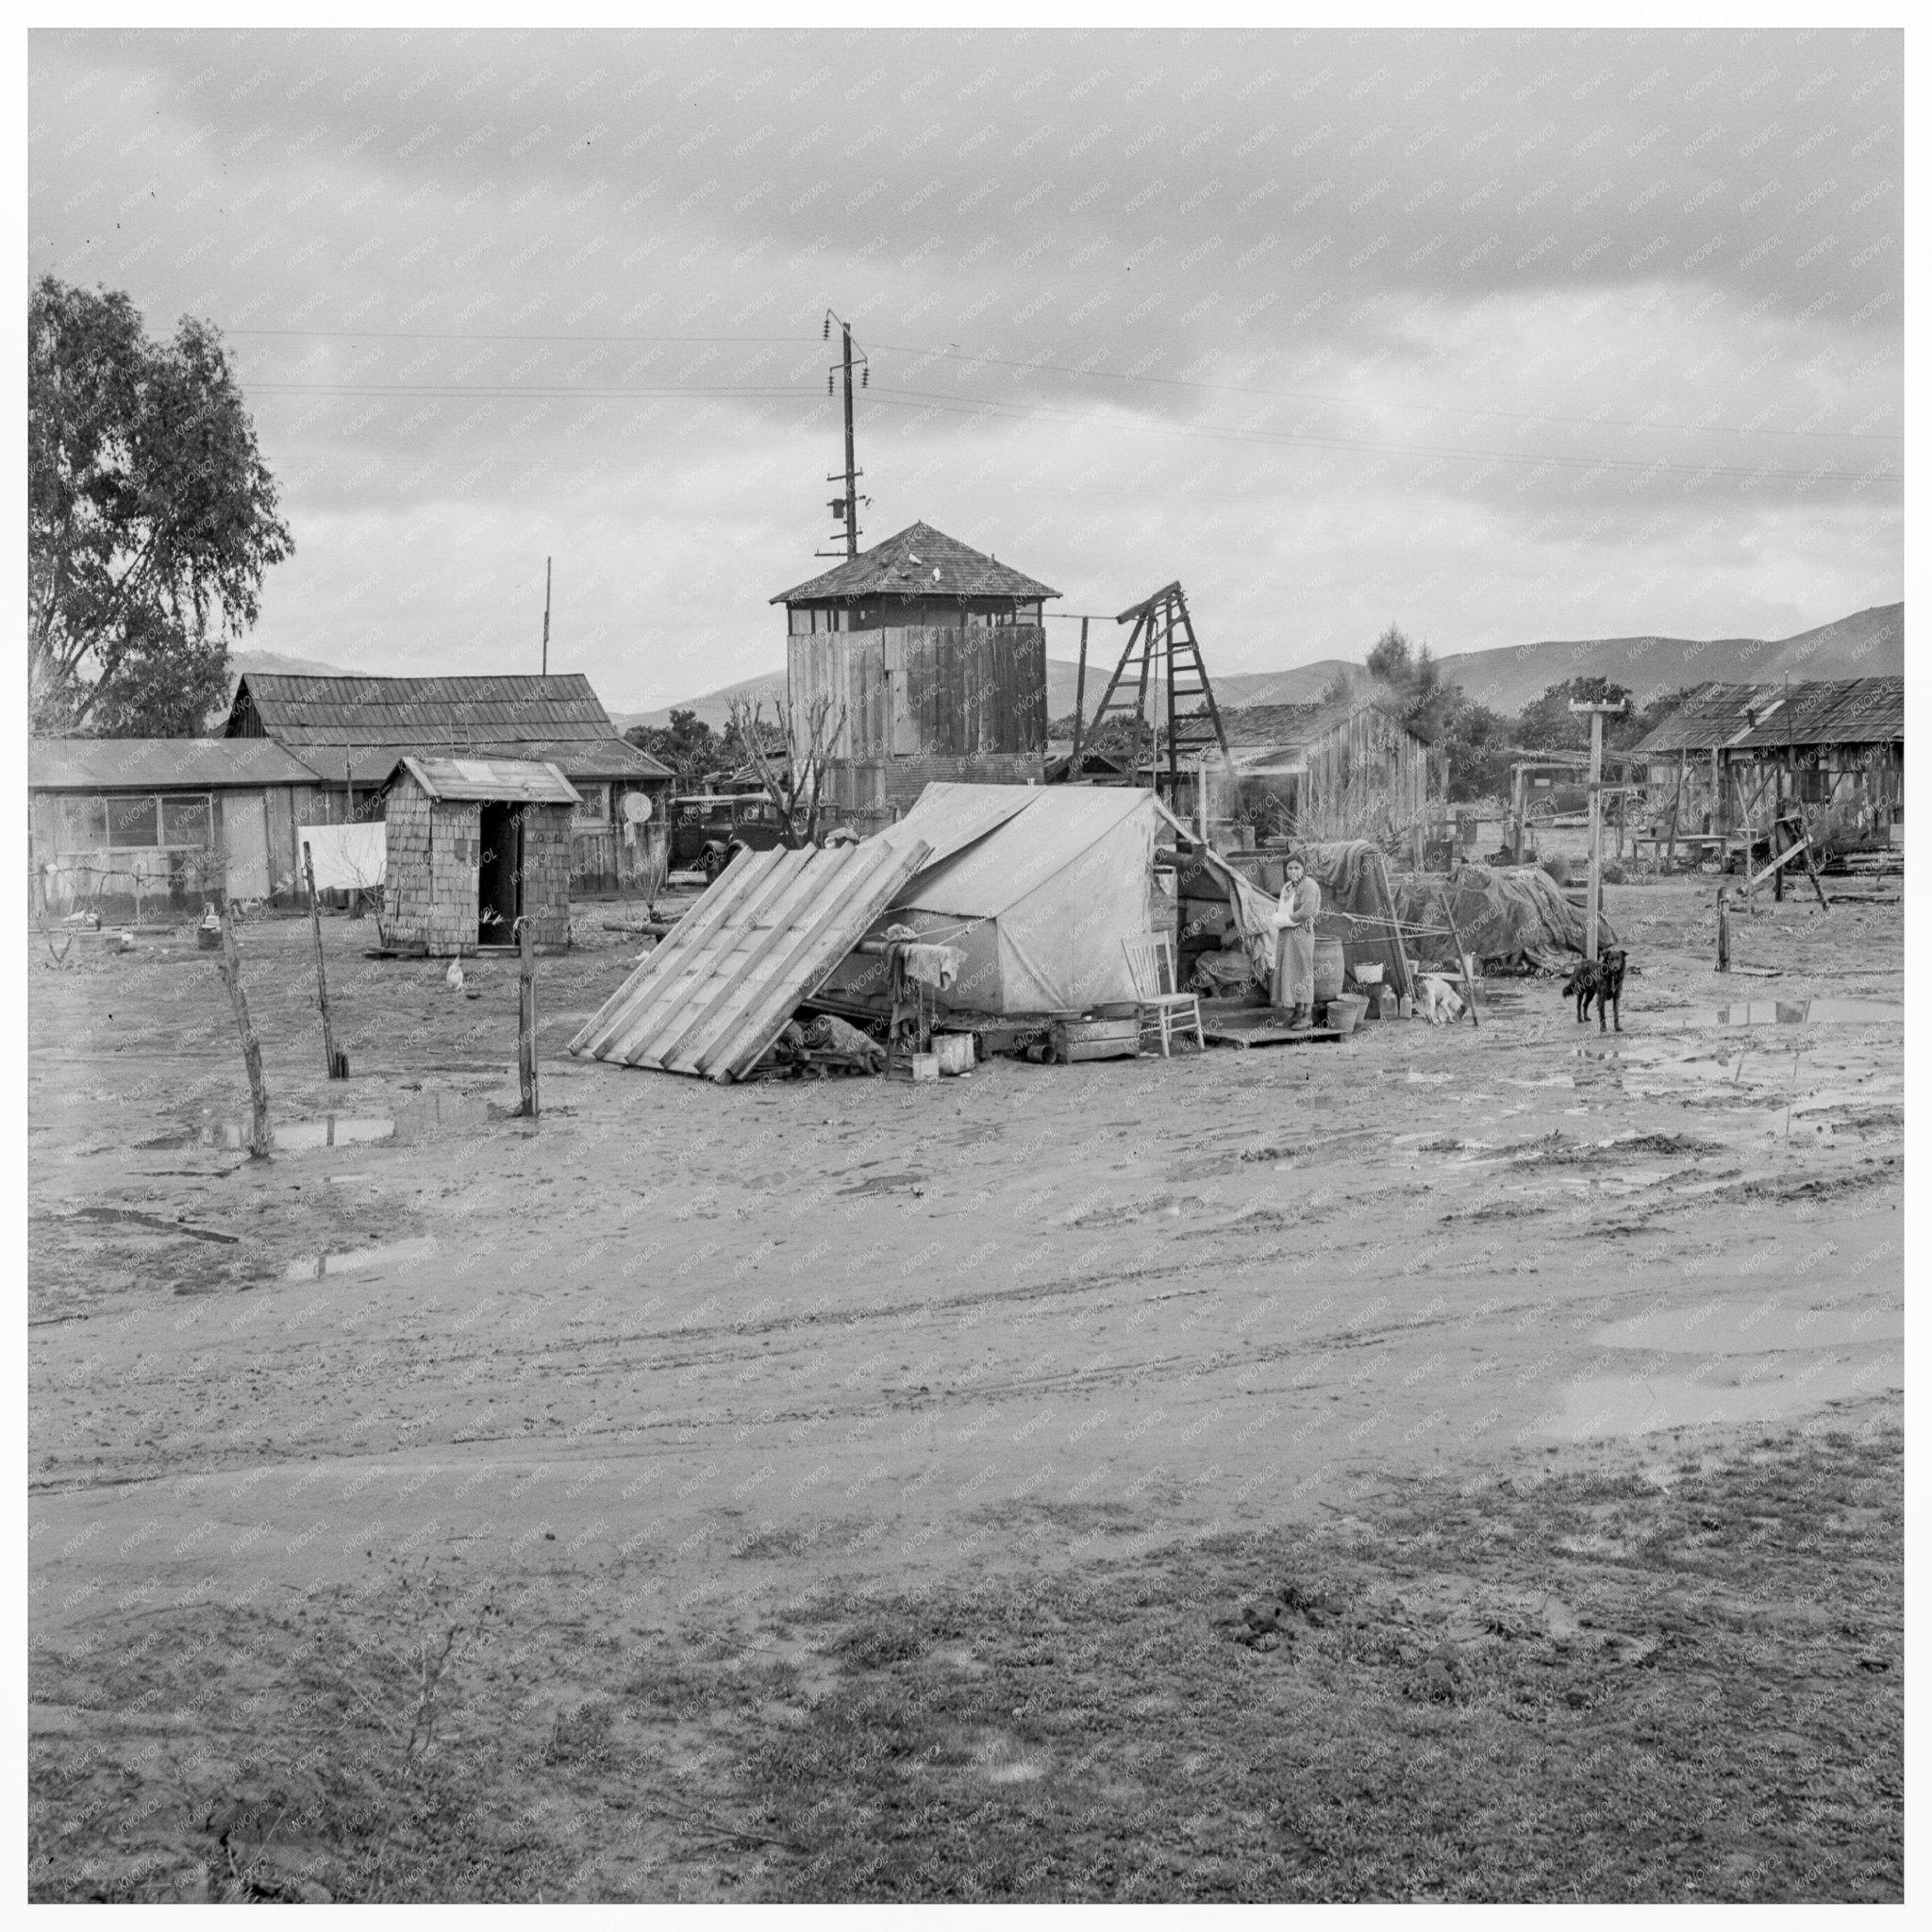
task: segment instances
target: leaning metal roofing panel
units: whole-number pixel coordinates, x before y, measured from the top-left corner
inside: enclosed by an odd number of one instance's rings
[[[882,594],[941,598],[951,595],[1009,597],[1027,600],[1058,597],[1061,593],[924,523],[917,523],[826,573],[771,598],[770,603],[857,598]]]
[[[284,747],[269,739],[37,739],[30,741],[27,781],[29,791],[200,790],[315,784],[319,774]]]
[[[397,761],[397,770],[407,770],[432,798],[456,801],[501,801],[534,804],[580,804],[579,794],[554,764],[522,759],[476,758],[420,758],[406,756]]]
[[[671,933],[569,1043],[572,1054],[727,1081],[741,1077],[774,1041],[799,1004],[815,992],[900,889],[926,861],[929,849],[922,840],[900,844],[869,840],[841,848],[741,852]]]

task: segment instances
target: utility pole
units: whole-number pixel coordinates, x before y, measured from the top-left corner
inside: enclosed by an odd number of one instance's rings
[[[547,661],[551,617],[552,558],[546,556],[546,584],[542,631],[541,675],[547,677]]]
[[[1598,958],[1602,886],[1601,856],[1603,736],[1605,716],[1624,713],[1626,700],[1610,701],[1572,701],[1569,706],[1571,712],[1590,714],[1591,738],[1589,791],[1590,864],[1586,919],[1586,958],[1593,962]]]
[[[848,560],[858,557],[859,529],[856,519],[859,499],[855,486],[861,473],[856,466],[853,375],[856,366],[860,372],[860,387],[869,386],[869,362],[862,350],[855,354],[850,325],[828,310],[824,321],[823,337],[828,341],[831,324],[838,320],[841,332],[842,358],[828,371],[827,392],[831,393],[835,376],[842,372],[845,469],[828,475],[826,480],[843,483],[842,495],[829,502],[836,522],[843,525],[844,554]],[[821,556],[839,554],[821,552]]]

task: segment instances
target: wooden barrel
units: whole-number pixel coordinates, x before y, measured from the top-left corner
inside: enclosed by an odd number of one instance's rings
[[[1343,945],[1341,940],[1317,934],[1314,942],[1313,978],[1313,997],[1318,1004],[1341,997],[1344,976]]]

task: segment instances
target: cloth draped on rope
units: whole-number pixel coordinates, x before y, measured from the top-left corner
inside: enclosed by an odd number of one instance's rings
[[[386,883],[386,825],[378,822],[300,826],[297,835],[297,878],[306,886],[299,863],[302,842],[308,842],[312,859],[316,890],[372,890]]]

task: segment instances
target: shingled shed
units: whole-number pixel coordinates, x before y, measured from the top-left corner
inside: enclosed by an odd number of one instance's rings
[[[475,953],[482,946],[513,944],[516,919],[527,916],[536,944],[567,945],[570,918],[569,857],[571,818],[579,795],[555,764],[528,760],[405,757],[395,763],[384,787],[390,930],[397,949],[439,957]]]

